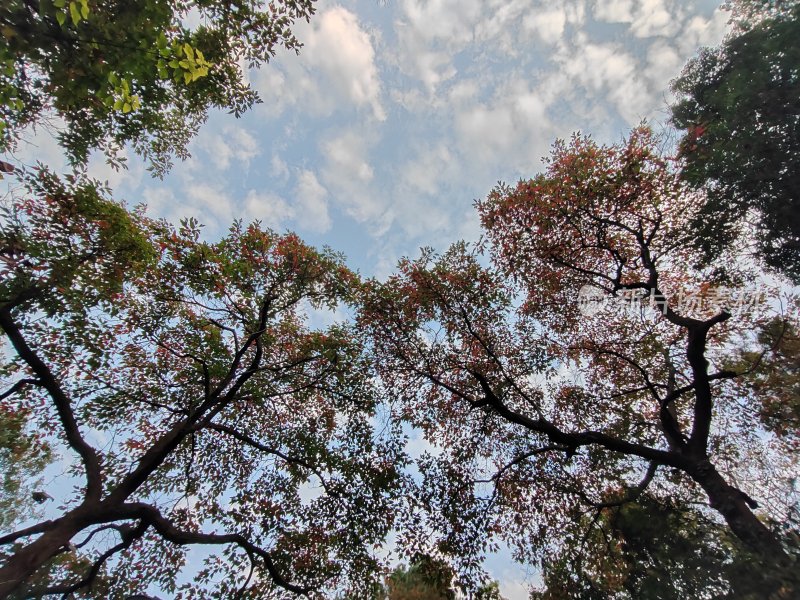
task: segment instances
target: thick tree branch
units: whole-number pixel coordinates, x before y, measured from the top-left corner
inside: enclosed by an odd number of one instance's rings
[[[39,379],[26,378],[16,381],[6,392],[0,394],[0,400],[4,400],[5,398],[9,397],[17,392],[27,385],[42,385],[42,383]]]
[[[289,591],[299,594],[307,594],[311,589],[287,581],[280,572],[268,552],[251,542],[242,535],[238,534],[213,534],[181,530],[155,508],[147,504],[141,503],[130,503],[123,505],[122,510],[132,516],[141,518],[143,522],[153,527],[163,537],[170,542],[180,545],[225,545],[232,544],[236,545],[249,554],[258,556],[275,584]]]
[[[135,526],[126,525],[112,527],[120,533],[121,541],[99,555],[87,572],[80,580],[71,584],[63,584],[49,587],[43,590],[26,593],[26,598],[39,598],[50,595],[63,594],[63,598],[67,598],[74,593],[93,584],[107,560],[116,554],[128,548],[137,540],[141,538],[150,525],[143,521]]]
[[[588,431],[574,433],[564,432],[547,420],[541,417],[535,420],[509,408],[495,395],[487,379],[477,371],[468,371],[476,379],[484,392],[488,404],[502,417],[531,431],[546,435],[554,443],[568,446],[572,448],[595,444],[619,453],[638,456],[647,460],[685,470],[689,467],[689,462],[678,453],[661,450],[613,437],[600,432]]]
[[[18,539],[29,536],[45,532],[46,531],[55,527],[56,523],[52,520],[49,520],[30,526],[26,528],[0,537],[0,545],[6,545],[12,543]]]
[[[49,368],[32,348],[28,344],[8,310],[2,309],[0,313],[0,326],[5,332],[17,353],[35,374],[43,387],[47,390],[53,402],[62,425],[65,436],[69,445],[80,457],[84,466],[87,482],[87,488],[86,495],[87,499],[95,500],[99,499],[102,491],[102,478],[100,458],[96,450],[86,442],[81,433],[74,414],[70,400]]]

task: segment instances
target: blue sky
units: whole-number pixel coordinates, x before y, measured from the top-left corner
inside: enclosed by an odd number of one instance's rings
[[[486,195],[496,183],[536,175],[554,139],[579,130],[603,142],[616,142],[644,118],[658,126],[666,117],[669,82],[701,45],[716,45],[725,33],[727,17],[713,0],[572,0],[557,2],[533,0],[376,0],[330,2],[322,0],[312,21],[294,28],[304,45],[300,55],[280,53],[273,62],[248,76],[264,102],[240,119],[224,113],[213,114],[190,147],[192,158],[176,165],[163,181],[151,179],[138,159],[129,155],[129,169],[118,174],[96,159],[90,167],[91,175],[110,182],[117,195],[132,204],[147,203],[150,214],[175,221],[184,216],[197,216],[211,239],[222,235],[233,219],[257,220],[277,230],[294,230],[312,244],[328,245],[345,253],[351,266],[367,276],[387,276],[402,255],[415,255],[422,245],[444,250],[455,239],[476,240],[480,233],[472,202]],[[525,597],[525,570],[512,565],[504,552],[486,565],[511,600]],[[42,134],[19,157],[58,164],[58,148]]]
[[[194,215],[206,224],[209,237],[220,235],[234,218],[257,219],[277,230],[292,229],[311,243],[329,245],[347,254],[350,264],[366,275],[387,275],[401,255],[415,254],[420,246],[446,247],[452,240],[476,238],[480,233],[471,202],[486,195],[498,180],[512,182],[536,174],[554,139],[580,130],[608,142],[618,141],[629,128],[645,118],[655,123],[665,118],[669,82],[699,46],[719,43],[728,17],[710,0],[568,0],[560,3],[525,0],[374,0],[335,2],[322,0],[310,24],[301,24],[295,31],[305,45],[299,56],[281,52],[271,64],[248,75],[264,101],[240,120],[224,113],[214,114],[191,146],[192,158],[176,165],[164,182],[152,179],[132,156],[129,171],[117,174],[97,160],[90,173],[109,182],[129,203],[147,202],[151,214],[172,219]]]

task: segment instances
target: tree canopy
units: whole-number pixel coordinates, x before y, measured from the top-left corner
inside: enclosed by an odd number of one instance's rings
[[[0,325],[15,352],[3,364],[4,400],[29,413],[31,427],[60,442],[72,458],[77,484],[61,515],[0,536],[5,562],[0,568],[0,596],[79,592],[100,597],[142,591],[143,582],[153,582],[178,598],[213,593],[228,597],[263,597],[276,587],[299,592],[368,590],[380,574],[374,550],[390,529],[403,461],[395,430],[374,431],[372,420],[379,401],[359,336],[345,324],[314,330],[307,325],[304,311],[351,302],[358,279],[333,252],[313,250],[293,235],[279,235],[258,226],[235,223],[227,236],[214,244],[199,241],[199,226],[192,220],[177,228],[149,219],[108,199],[98,184],[74,178],[63,180],[40,170],[5,210],[0,245],[2,275]],[[221,547],[192,582],[178,587],[176,574],[186,560],[186,547],[194,544]],[[64,553],[75,559],[63,569]],[[91,587],[103,573],[102,586]]]
[[[387,280],[362,281],[337,254],[252,223],[234,222],[221,240],[204,241],[198,221],[166,224],[112,199],[110,189],[81,175],[57,176],[45,167],[15,173],[19,181],[0,206],[0,327],[7,345],[0,359],[0,527],[0,597],[118,597],[146,593],[149,584],[176,598],[260,598],[302,594],[313,597],[450,599],[462,590],[476,598],[502,599],[480,568],[485,554],[505,540],[520,561],[541,567],[545,586],[536,598],[790,598],[798,594],[797,450],[800,437],[800,325],[795,297],[767,284],[758,264],[742,259],[742,241],[756,239],[765,262],[798,280],[798,6],[796,2],[734,1],[736,29],[720,48],[701,51],[677,81],[673,122],[684,131],[678,157],[663,156],[652,130],[640,126],[623,142],[608,147],[580,134],[556,143],[543,173],[512,186],[501,184],[476,205],[486,238],[405,260]],[[163,175],[214,106],[239,114],[258,101],[243,72],[270,59],[278,47],[300,48],[291,26],[313,14],[313,0],[169,1],[10,0],[0,7],[0,151],[10,150],[29,128],[55,120],[61,144],[75,166],[99,148],[113,161],[127,143]],[[70,476],[56,508],[40,472],[54,455],[65,461]],[[394,533],[417,554],[384,578],[387,540]],[[409,426],[420,430],[431,447],[412,466],[404,446]],[[345,306],[354,318],[317,328],[311,314]],[[181,577],[193,545],[211,549],[191,578]]]
[[[772,570],[764,568],[759,559],[742,547],[741,543],[727,530],[695,508],[666,503],[644,494],[635,502],[606,508],[596,515],[588,515],[583,523],[575,523],[561,552],[544,563],[543,575],[545,589],[532,595],[536,600],[581,599],[681,600],[691,598],[756,600],[763,598],[785,598],[790,592]]]
[[[417,495],[420,517],[438,536],[439,550],[462,557],[464,569],[475,566],[493,534],[505,539],[525,562],[547,561],[565,533],[591,513],[633,501],[646,491],[674,503],[705,502],[752,554],[784,577],[793,561],[779,536],[755,514],[770,485],[782,487],[785,503],[769,503],[764,514],[783,521],[792,509],[792,465],[771,481],[757,469],[766,431],[749,407],[752,397],[731,383],[759,360],[735,370],[725,365],[733,346],[748,343],[749,330],[766,306],[736,306],[748,295],[746,274],[729,268],[724,280],[741,282],[723,294],[715,285],[718,269],[690,270],[698,252],[685,242],[685,226],[703,207],[704,196],[684,183],[671,162],[661,156],[651,130],[638,128],[625,143],[604,147],[581,135],[555,145],[545,173],[512,187],[499,186],[478,207],[487,236],[488,265],[479,250],[458,243],[442,255],[427,250],[418,260],[404,260],[398,273],[384,282],[372,281],[366,292],[359,323],[372,334],[380,374],[402,402],[401,416],[423,430],[438,452],[419,459],[422,483]]]
[[[694,239],[704,250],[707,258],[745,237],[755,240],[757,253],[771,266],[800,281],[800,151],[800,48],[796,42],[800,35],[800,3],[792,2],[739,2],[735,13],[737,28],[718,48],[705,48],[686,65],[682,74],[672,85],[680,100],[672,108],[672,123],[684,133],[680,143],[680,157],[683,162],[683,175],[687,181],[706,190],[708,201],[693,223]],[[747,230],[752,223],[756,229],[755,237]]]
[[[186,145],[213,107],[228,110],[239,116],[258,100],[243,71],[267,62],[279,46],[298,51],[300,44],[291,31],[293,22],[313,15],[313,0],[281,0],[265,4],[259,0],[217,1],[136,0],[98,3],[85,0],[9,0],[0,7],[0,33],[4,42],[0,47],[0,152],[11,148],[27,126],[55,118],[62,145],[73,163],[84,164],[92,150],[101,149],[113,160],[121,147],[128,143],[149,162],[158,175],[167,171],[172,156],[186,157]]]

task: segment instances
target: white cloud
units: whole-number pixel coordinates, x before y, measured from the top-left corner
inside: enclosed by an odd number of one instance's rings
[[[567,21],[567,13],[563,6],[546,9],[534,9],[523,18],[523,26],[525,30],[535,33],[543,41],[548,44],[554,44],[560,40],[564,34]]]
[[[474,177],[473,181],[486,185],[497,180],[497,173],[521,172],[527,173],[538,165],[543,154],[550,142],[554,131],[548,113],[548,107],[553,100],[552,90],[548,91],[542,80],[536,81],[527,81],[523,78],[512,77],[498,87],[493,97],[488,101],[466,101],[455,109],[453,126],[458,140],[457,147],[464,163],[465,177]]]
[[[323,233],[329,230],[331,226],[331,219],[328,212],[327,191],[319,182],[315,174],[308,170],[300,170],[297,176],[297,182],[294,190],[295,204],[295,221],[304,229]]]
[[[291,205],[278,195],[266,192],[259,192],[255,190],[250,190],[245,197],[243,209],[247,220],[257,220],[262,222],[266,226],[278,230],[285,228],[288,221],[292,219],[295,213]]]
[[[285,61],[275,61],[254,75],[254,86],[265,101],[261,111],[277,117],[287,107],[298,105],[318,116],[328,116],[338,110],[349,107],[369,110],[372,117],[383,121],[386,116],[381,101],[381,84],[375,61],[375,51],[369,34],[364,30],[355,14],[342,7],[336,6],[323,11],[312,19],[310,24],[298,24],[294,32],[304,45],[299,56],[284,54]]]
[[[683,12],[680,5],[670,0],[598,0],[594,4],[593,15],[598,20],[613,23],[628,23],[631,31],[638,37],[673,36],[680,28]]]
[[[406,0],[401,4],[405,23],[409,24],[422,40],[428,42],[436,40],[442,41],[451,46],[465,44],[473,39],[473,27],[482,14],[482,3],[477,0]]]
[[[286,181],[289,176],[289,168],[285,161],[276,153],[272,155],[270,166],[270,174],[276,179],[280,181]]]
[[[116,169],[110,166],[102,153],[94,153],[91,157],[87,170],[89,176],[102,182],[107,182],[111,189],[117,191],[123,184],[126,188],[126,192],[138,188],[144,177],[145,172],[144,165],[139,161],[134,159],[128,149],[124,148],[119,154],[120,158],[125,159],[126,168]]]
[[[371,140],[365,135],[353,129],[322,141],[320,147],[324,160],[321,176],[323,182],[337,203],[352,217],[360,222],[370,221],[375,225],[385,212],[384,197],[373,193],[371,187],[374,174],[373,168],[367,158],[367,154],[372,144]]]
[[[242,126],[226,126],[220,133],[211,133],[209,129],[202,129],[195,143],[203,152],[208,159],[202,162],[203,168],[197,160],[194,164],[199,169],[212,167],[217,171],[225,171],[232,166],[239,172],[248,167],[251,160],[259,154],[259,146],[257,140]]]
[[[651,89],[656,90],[662,90],[666,97],[670,81],[678,75],[685,61],[680,55],[677,49],[671,44],[664,40],[657,40],[648,48],[646,57],[647,65],[644,71],[645,76],[648,78]]]
[[[689,19],[681,33],[676,37],[675,41],[680,47],[682,54],[687,57],[695,53],[700,46],[713,46],[719,44],[730,27],[728,23],[730,14],[718,8],[709,18],[697,15]]]
[[[593,11],[594,17],[598,20],[613,23],[630,23],[634,21],[633,13],[635,4],[633,0],[595,0]]]
[[[150,214],[156,217],[162,217],[175,226],[182,218],[195,217],[205,227],[205,231],[210,234],[219,234],[227,230],[232,222],[238,216],[234,211],[234,205],[232,199],[218,186],[214,184],[199,183],[189,180],[177,193],[169,187],[163,185],[157,186],[146,186],[141,193],[141,197],[147,206]]]
[[[392,62],[405,74],[422,83],[428,94],[434,95],[439,85],[455,76],[457,72],[452,62],[455,55],[475,40],[477,24],[484,20],[482,3],[476,0],[407,0],[401,5],[402,17],[395,22],[395,30],[398,40],[397,54],[392,57]]]
[[[668,4],[663,0],[638,0],[637,5],[637,11],[631,29],[637,37],[671,36],[679,31],[682,13],[680,6],[672,2]]]
[[[589,97],[600,98],[605,97],[629,125],[635,124],[643,118],[655,107],[654,94],[649,87],[645,78],[640,75],[640,68],[635,57],[618,44],[610,43],[599,44],[590,42],[581,34],[574,46],[559,57],[564,72],[576,82],[584,87]]]
[[[500,581],[500,589],[501,595],[509,600],[527,600],[530,596],[530,585],[524,581],[515,577],[516,573],[510,570],[506,570],[503,575]]]

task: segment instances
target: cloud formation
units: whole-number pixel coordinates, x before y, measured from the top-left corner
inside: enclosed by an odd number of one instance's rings
[[[320,10],[310,24],[300,24],[294,32],[304,45],[300,56],[284,53],[274,62],[253,76],[254,86],[264,100],[262,114],[275,118],[289,108],[302,110],[316,116],[327,117],[338,111],[352,109],[367,111],[374,119],[381,121],[387,118],[381,100],[381,86],[372,39],[354,13],[340,6]]]

